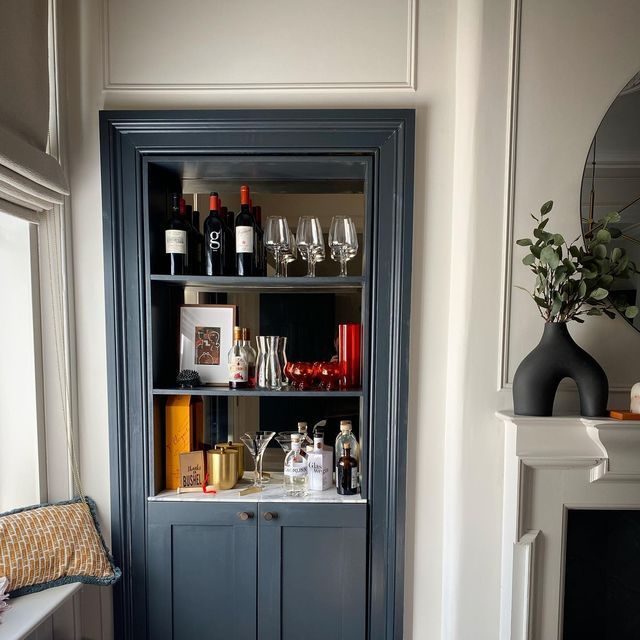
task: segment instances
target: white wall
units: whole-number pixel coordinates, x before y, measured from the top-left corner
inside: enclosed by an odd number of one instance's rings
[[[583,162],[598,122],[610,102],[640,64],[640,42],[633,31],[640,18],[640,5],[634,2],[523,0],[520,81],[515,182],[509,183],[509,138],[511,19],[519,0],[418,0],[415,38],[412,34],[411,3],[397,0],[356,3],[357,13],[351,16],[340,2],[329,5],[358,36],[346,42],[314,40],[315,46],[307,50],[303,39],[286,37],[325,17],[310,14],[309,3],[277,3],[290,9],[282,23],[271,20],[267,38],[251,17],[263,3],[244,0],[245,29],[263,49],[265,64],[259,89],[241,47],[234,47],[237,68],[232,81],[215,63],[226,64],[184,9],[179,47],[184,76],[172,61],[175,49],[170,41],[151,58],[142,49],[169,26],[177,27],[170,1],[137,0],[135,12],[154,6],[132,31],[122,13],[130,2],[111,0],[107,13],[99,0],[61,1],[72,192],[81,453],[86,489],[98,502],[103,523],[108,523],[109,490],[98,114],[100,108],[408,107],[417,109],[408,497],[407,514],[405,636],[414,639],[495,640],[498,634],[500,583],[500,530],[503,437],[493,411],[511,405],[509,381],[521,357],[534,345],[541,330],[536,310],[516,295],[502,308],[503,293],[511,290],[504,230],[510,231],[508,187],[514,187],[513,227],[517,238],[527,230],[528,210],[553,197],[561,230],[579,230],[579,188]],[[592,322],[579,336],[582,343],[604,361],[613,383],[624,387],[635,375],[622,355],[640,349],[640,337],[625,325]],[[241,37],[236,21],[228,22],[221,3],[191,3],[187,4],[228,43],[229,33]],[[514,255],[514,282],[527,281]],[[377,34],[383,25],[388,37],[369,40],[366,33]],[[564,392],[564,403],[573,404],[575,393]],[[109,58],[103,60],[103,26]],[[304,4],[306,13],[291,11],[291,7]]]

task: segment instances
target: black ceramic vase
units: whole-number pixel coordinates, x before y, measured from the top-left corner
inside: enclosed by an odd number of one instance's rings
[[[514,411],[515,415],[552,416],[554,399],[560,381],[565,378],[572,378],[578,387],[581,415],[590,417],[603,416],[607,414],[608,382],[605,372],[596,360],[574,342],[569,333],[566,324],[546,322],[540,343],[523,360],[516,371],[513,382],[513,391]]]

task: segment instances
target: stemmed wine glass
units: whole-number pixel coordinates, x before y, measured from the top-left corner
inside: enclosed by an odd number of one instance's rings
[[[308,262],[308,277],[315,277],[315,265],[320,255],[324,256],[324,239],[320,223],[317,217],[302,216],[299,220],[296,235],[297,246],[303,259]]]
[[[269,216],[265,222],[264,243],[268,251],[274,253],[275,267],[275,276],[280,277],[283,275],[281,270],[283,254],[290,249],[291,243],[291,236],[287,221],[283,216]]]
[[[329,243],[332,259],[340,263],[340,277],[347,277],[347,272],[346,263],[356,255],[358,250],[358,241],[355,226],[350,217],[344,216],[333,216],[329,233]]]
[[[245,444],[254,460],[254,487],[262,488],[266,483],[262,474],[262,459],[267,446],[271,439],[275,436],[275,432],[271,431],[257,431],[252,433],[246,432],[240,439]]]
[[[289,245],[283,254],[282,257],[283,275],[286,277],[288,274],[288,264],[296,260],[298,252],[296,243],[295,239],[291,233],[290,241]]]

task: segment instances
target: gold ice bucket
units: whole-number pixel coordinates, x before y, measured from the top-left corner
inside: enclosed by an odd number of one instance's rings
[[[227,442],[222,442],[215,445],[217,449],[218,448],[232,449],[237,451],[238,455],[237,462],[238,460],[237,470],[238,468],[238,480],[242,479],[244,472],[244,454],[245,446],[241,441],[240,443],[229,441]]]
[[[216,490],[226,490],[231,489],[237,484],[238,478],[238,453],[236,449],[228,447],[218,447],[207,451],[207,467],[209,478],[209,484],[213,486]]]

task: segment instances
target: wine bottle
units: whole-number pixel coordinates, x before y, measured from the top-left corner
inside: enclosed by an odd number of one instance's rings
[[[249,186],[243,185],[240,190],[240,195],[241,209],[235,220],[235,241],[236,263],[236,274],[239,276],[253,276],[255,273],[255,237],[255,221],[251,212],[250,205]]]
[[[344,443],[343,455],[339,460],[337,468],[337,493],[341,495],[355,495],[358,491],[358,464],[355,458],[351,456],[350,447],[350,441]]]
[[[222,205],[222,200],[219,198],[219,216],[223,222],[225,231],[224,236],[225,240],[224,273],[226,275],[235,275],[235,252],[234,213],[228,211],[227,207]]]
[[[212,192],[209,198],[209,214],[204,223],[204,253],[203,257],[204,271],[206,275],[223,275],[225,272],[225,262],[226,252],[229,248],[226,244],[226,239],[227,232],[226,227],[220,215],[218,193]]]
[[[172,275],[184,275],[188,273],[188,230],[189,226],[186,220],[186,211],[183,207],[184,200],[179,198],[178,193],[173,193],[171,199],[171,214],[169,219],[165,228],[165,252],[167,256],[168,272]]]
[[[242,328],[242,345],[245,350],[248,367],[248,387],[256,387],[256,361],[257,355],[255,349],[252,347],[250,339],[250,330],[247,328]]]
[[[195,257],[193,272],[195,274],[203,274],[203,256],[204,238],[203,234],[200,230],[200,213],[198,210],[194,210],[192,216],[192,225],[195,230],[195,237],[196,245],[194,253]]]
[[[256,237],[256,275],[262,276],[266,275],[266,259],[264,241],[264,235],[262,225],[261,206],[255,206],[251,209],[255,219]]]
[[[200,262],[201,264],[203,237],[199,230],[199,211],[193,211],[192,205],[186,204],[186,216],[189,227],[189,237],[188,241],[189,249],[189,266],[191,274],[198,275],[202,272]]]
[[[246,352],[242,345],[242,327],[234,327],[233,340],[233,344],[228,354],[229,384],[229,388],[234,389],[240,389],[248,387],[248,364]]]

